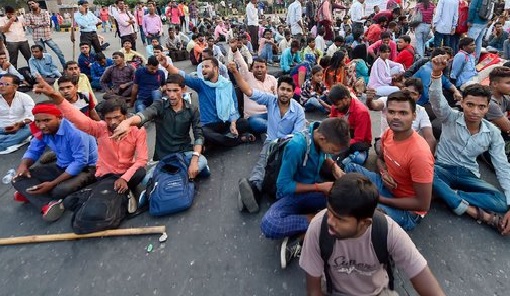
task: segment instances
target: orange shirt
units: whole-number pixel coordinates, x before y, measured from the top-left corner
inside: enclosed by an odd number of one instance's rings
[[[148,156],[147,136],[144,128],[131,127],[126,137],[119,141],[110,138],[111,134],[108,130],[105,121],[94,121],[86,116],[73,106],[65,99],[58,107],[62,112],[65,118],[72,122],[77,128],[95,137],[98,143],[98,159],[97,163],[96,178],[108,174],[114,174],[121,175],[124,180],[129,181],[136,171],[147,164]]]
[[[383,32],[383,28],[378,24],[372,24],[368,29],[366,33],[365,34],[366,39],[369,43],[370,44],[374,43],[379,40],[382,32]]]
[[[401,141],[395,141],[393,138],[393,131],[389,129],[381,136],[381,150],[384,156],[384,160],[387,166],[389,175],[394,179],[397,184],[397,188],[393,189],[392,193],[395,198],[402,198],[415,197],[416,193],[413,186],[413,182],[420,183],[432,183],[434,175],[434,158],[426,141],[419,134],[414,131],[412,135],[408,139]],[[419,214],[424,214],[427,212],[415,212]]]
[[[338,83],[343,84],[344,84],[345,70],[345,66],[344,68],[343,66],[335,70],[329,67],[325,69],[324,74],[324,83],[328,91],[329,90],[330,90],[332,86]]]

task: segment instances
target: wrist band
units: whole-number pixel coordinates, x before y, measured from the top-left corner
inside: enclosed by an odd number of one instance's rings
[[[432,74],[431,73],[431,78],[434,79],[439,79],[443,76],[441,75],[443,74],[436,76]]]
[[[319,192],[318,184],[316,183],[314,183],[315,187],[315,191]]]

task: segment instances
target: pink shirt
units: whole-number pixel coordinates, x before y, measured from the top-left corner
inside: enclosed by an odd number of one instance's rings
[[[129,181],[137,170],[147,164],[148,159],[147,136],[144,128],[131,127],[126,137],[119,141],[110,138],[111,134],[108,130],[105,121],[94,121],[83,114],[65,99],[58,107],[62,112],[65,118],[69,120],[79,129],[95,137],[98,143],[98,159],[97,163],[96,178],[108,174],[120,174],[122,179]]]
[[[422,14],[422,19],[423,23],[430,24],[431,24],[433,17],[435,6],[432,2],[430,3],[429,4],[428,9],[425,9],[423,3],[418,3],[416,6],[416,10],[421,12]]]
[[[215,28],[214,32],[214,36],[216,40],[218,39],[220,35],[222,35],[226,38],[228,33],[224,26],[222,26],[218,24]]]
[[[149,33],[153,34],[157,33],[161,34],[163,25],[161,19],[158,15],[155,14],[153,15],[148,14],[143,17],[142,25],[144,33]]]
[[[115,17],[119,26],[119,32],[121,37],[129,35],[134,32],[133,24],[128,23],[129,20],[132,19],[136,21],[133,15],[128,12],[120,12],[119,10],[119,12]]]

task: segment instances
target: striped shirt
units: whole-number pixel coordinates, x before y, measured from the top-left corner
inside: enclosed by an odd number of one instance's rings
[[[416,6],[416,10],[421,12],[423,17],[422,19],[423,23],[430,24],[431,24],[433,18],[435,6],[433,3],[429,3],[428,8],[425,8],[423,4],[424,3],[418,3]]]

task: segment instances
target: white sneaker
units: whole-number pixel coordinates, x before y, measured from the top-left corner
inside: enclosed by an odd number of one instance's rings
[[[0,151],[0,155],[4,155],[12,153],[18,150],[18,147],[12,146],[10,146],[5,149],[6,150]]]

